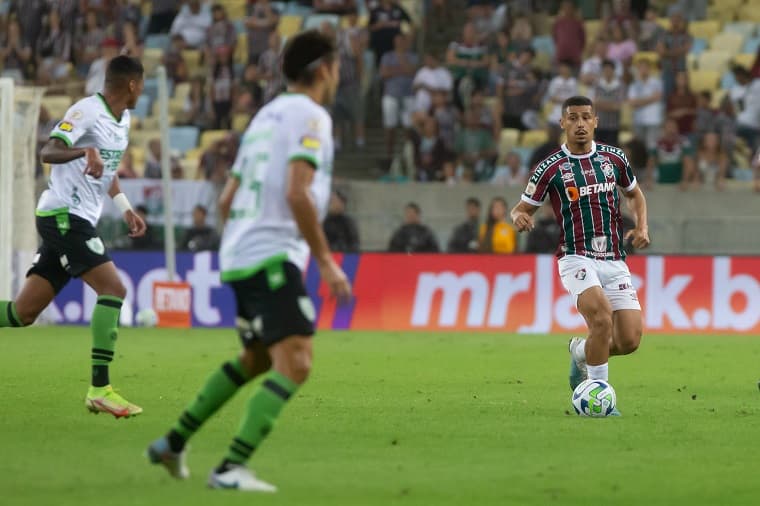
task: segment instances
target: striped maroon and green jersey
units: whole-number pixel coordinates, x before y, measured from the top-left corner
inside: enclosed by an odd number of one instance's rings
[[[592,143],[592,150],[586,155],[572,155],[565,145],[537,165],[522,196],[522,200],[534,206],[540,206],[548,194],[561,232],[558,256],[573,254],[608,260],[624,259],[622,216],[620,212],[618,185],[627,192],[635,188],[636,179],[625,155],[621,149],[603,144]]]

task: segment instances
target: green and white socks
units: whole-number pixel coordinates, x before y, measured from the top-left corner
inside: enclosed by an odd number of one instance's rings
[[[120,312],[123,300],[114,296],[102,295],[97,298],[90,325],[92,336],[92,387],[103,387],[110,384],[109,373],[109,364],[113,360],[116,341],[118,334],[118,325]]]

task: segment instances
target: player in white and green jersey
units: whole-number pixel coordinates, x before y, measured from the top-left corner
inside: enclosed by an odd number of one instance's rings
[[[121,158],[127,147],[130,122],[129,108],[133,108],[143,89],[143,67],[137,59],[119,55],[108,63],[104,92],[82,99],[73,105],[53,130],[40,155],[42,161],[51,164],[51,175],[48,189],[44,191],[37,205],[36,218],[37,229],[42,241],[23,288],[14,301],[0,301],[0,327],[19,327],[31,325],[72,277],[80,277],[99,295],[90,321],[93,339],[91,385],[85,399],[85,406],[94,413],[107,412],[118,418],[139,415],[143,410],[114,392],[109,380],[109,363],[113,360],[121,305],[126,292],[115,267],[95,229],[101,214],[104,198],[109,195],[123,214],[132,236],[142,236],[146,229],[145,223],[131,208],[127,199],[120,190],[117,173]]]
[[[333,156],[332,123],[324,105],[333,101],[339,81],[338,60],[334,40],[316,31],[308,31],[291,38],[283,52],[283,71],[289,82],[289,93],[282,94],[259,111],[244,134],[231,177],[220,198],[221,211],[226,220],[220,254],[222,277],[234,290],[237,303],[237,324],[243,346],[242,354],[215,371],[169,432],[148,446],[150,462],[164,465],[175,478],[187,478],[189,472],[184,462],[185,446],[190,437],[247,382],[263,373],[264,379],[251,398],[238,432],[221,464],[210,473],[209,487],[274,492],[275,487],[255,477],[245,464],[270,431],[282,408],[308,376],[311,365],[315,312],[302,280],[309,254],[315,259],[323,279],[338,298],[350,297],[350,286],[344,273],[332,258],[321,227],[329,199]]]

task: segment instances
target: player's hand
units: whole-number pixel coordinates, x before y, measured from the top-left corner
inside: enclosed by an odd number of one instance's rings
[[[85,174],[93,177],[98,179],[102,176],[104,168],[104,164],[97,149],[93,148],[86,148],[86,163]]]
[[[625,239],[626,243],[630,238],[633,246],[637,249],[642,249],[647,247],[650,245],[650,241],[648,233],[648,229],[644,228],[645,229],[634,228],[636,229],[629,230],[625,235]]]
[[[331,257],[329,260],[319,264],[320,275],[323,281],[329,286],[331,294],[337,298],[340,304],[345,304],[351,299],[351,287],[347,277],[341,268],[335,262]]]
[[[147,226],[143,219],[136,213],[132,210],[128,210],[124,215],[125,222],[127,223],[129,230],[129,237],[140,237],[144,235],[147,230]]]
[[[513,222],[518,232],[529,231],[533,230],[534,224],[533,217],[527,213],[523,212],[517,212],[512,216]]]

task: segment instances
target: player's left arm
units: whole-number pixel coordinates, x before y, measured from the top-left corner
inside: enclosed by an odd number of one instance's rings
[[[118,176],[114,176],[108,193],[115,205],[123,215],[124,219],[128,226],[130,237],[141,237],[147,232],[147,225],[139,215],[133,210],[127,197],[122,193],[119,182]]]
[[[624,237],[627,240],[632,237],[632,244],[637,249],[645,248],[650,245],[650,240],[648,232],[647,211],[646,199],[639,185],[635,184],[633,188],[629,190],[624,190],[624,194],[628,200],[628,205],[634,214],[636,226],[633,230],[629,230]]]

